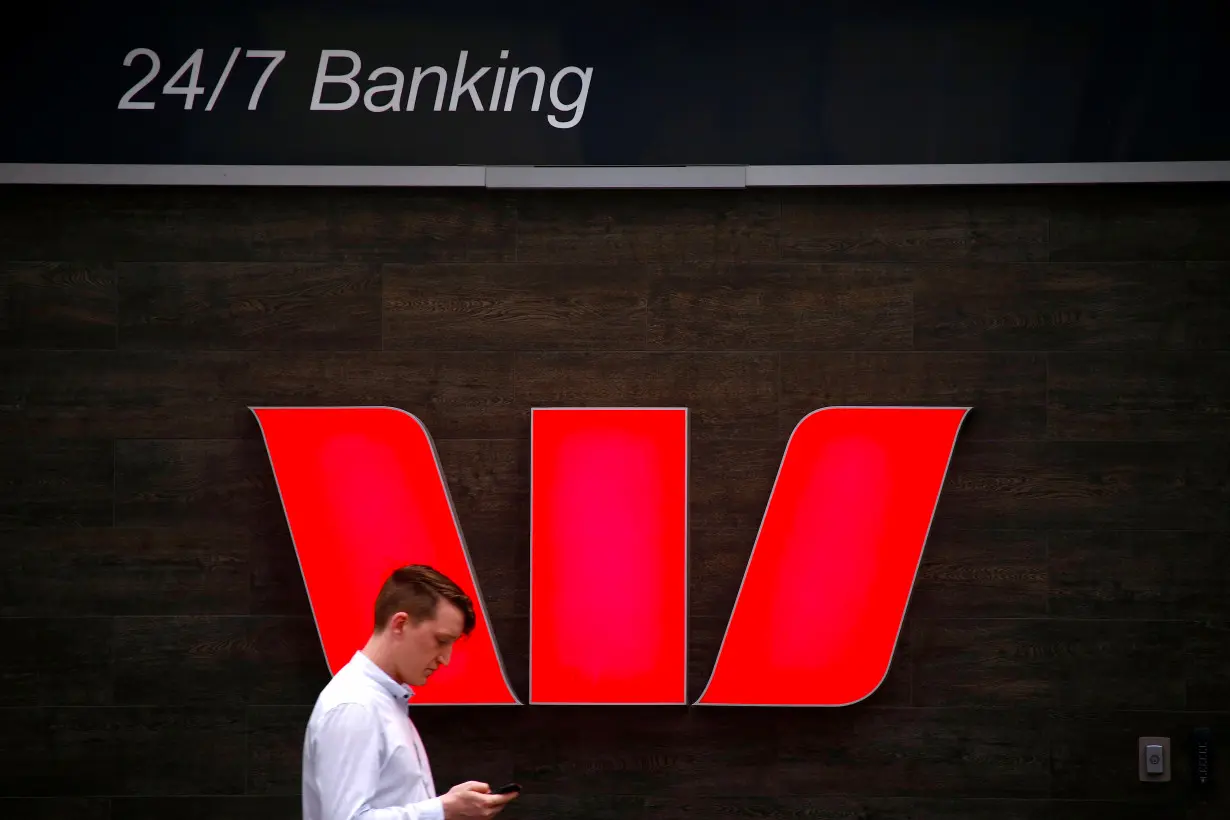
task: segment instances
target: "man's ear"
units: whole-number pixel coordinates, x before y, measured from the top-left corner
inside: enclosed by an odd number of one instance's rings
[[[409,617],[407,613],[403,612],[397,612],[389,619],[388,628],[395,634],[401,634],[409,627]]]

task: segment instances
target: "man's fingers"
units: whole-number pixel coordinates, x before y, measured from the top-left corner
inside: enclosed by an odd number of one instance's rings
[[[483,813],[489,817],[494,816],[502,811],[506,804],[516,797],[515,793],[499,795],[486,795],[484,800]]]
[[[478,781],[466,781],[453,787],[452,791],[472,791],[486,794],[490,792],[490,786],[486,783]]]

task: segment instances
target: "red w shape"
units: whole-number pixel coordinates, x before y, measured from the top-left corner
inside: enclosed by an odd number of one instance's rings
[[[968,408],[828,408],[805,417],[790,439],[712,677],[700,704],[840,706],[859,701],[874,692],[887,673],[955,440]],[[532,686],[538,700],[559,703],[682,703],[686,605],[686,427],[678,410],[545,410],[534,450]],[[330,668],[336,671],[367,638],[375,589],[393,567],[412,562],[432,563],[460,583],[478,603],[479,624],[474,637],[415,699],[421,703],[516,703],[505,676],[438,463],[425,429],[411,415],[387,408],[257,409]]]

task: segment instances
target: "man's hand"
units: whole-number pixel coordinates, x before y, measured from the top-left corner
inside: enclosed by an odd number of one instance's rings
[[[489,784],[475,781],[468,781],[455,786],[445,795],[441,797],[445,820],[461,820],[465,818],[490,818],[499,813],[506,804],[517,797],[516,792],[500,795],[491,794]]]

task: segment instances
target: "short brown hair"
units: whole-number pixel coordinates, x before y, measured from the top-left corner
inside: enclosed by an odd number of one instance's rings
[[[383,584],[377,596],[375,606],[375,629],[378,633],[385,628],[392,617],[399,612],[406,612],[414,623],[420,623],[435,616],[438,603],[441,598],[460,608],[464,618],[463,634],[469,635],[476,623],[474,609],[471,600],[456,583],[432,567],[425,565],[408,565],[395,570]]]

